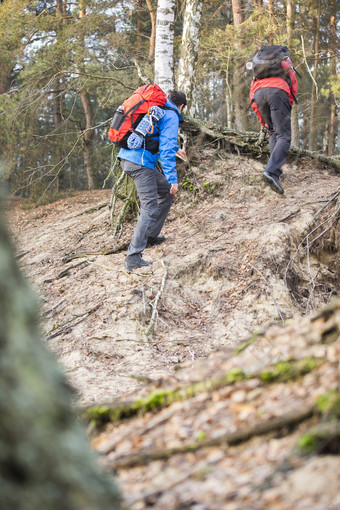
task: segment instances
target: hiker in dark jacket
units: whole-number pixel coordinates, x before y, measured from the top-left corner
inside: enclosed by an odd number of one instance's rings
[[[269,141],[270,157],[262,177],[267,181],[274,191],[281,194],[285,193],[279,180],[282,174],[281,166],[284,164],[290,146],[291,138],[291,109],[298,90],[298,83],[295,75],[291,68],[292,63],[289,57],[281,62],[281,66],[287,74],[291,84],[283,78],[278,76],[252,80],[250,91],[250,99],[252,108],[258,117],[263,127],[269,131]]]
[[[186,104],[186,97],[183,92],[173,91],[169,93],[162,118],[156,124],[153,135],[159,144],[158,153],[154,154],[142,147],[138,149],[121,149],[118,155],[124,172],[133,178],[135,183],[140,202],[140,213],[135,230],[130,243],[125,261],[125,266],[128,271],[152,264],[142,258],[143,250],[149,245],[159,245],[166,239],[159,235],[171,206],[174,196],[178,190],[176,163],[176,153],[185,158],[185,153],[177,144],[179,123],[182,119],[181,112]],[[155,167],[158,159],[160,159],[164,176]]]

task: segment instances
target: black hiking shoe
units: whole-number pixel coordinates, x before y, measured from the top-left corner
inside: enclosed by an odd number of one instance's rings
[[[156,237],[148,237],[147,242],[147,246],[153,246],[162,244],[165,240],[165,237],[163,236],[158,236]]]
[[[284,190],[281,185],[279,177],[276,176],[272,174],[270,174],[265,171],[266,172],[263,172],[262,176],[269,184],[272,189],[276,192],[280,194],[284,194]]]
[[[131,271],[139,268],[148,266],[152,264],[152,262],[148,262],[142,259],[142,258],[141,254],[132,254],[134,255],[130,255],[126,256],[125,261],[125,266],[128,271]]]

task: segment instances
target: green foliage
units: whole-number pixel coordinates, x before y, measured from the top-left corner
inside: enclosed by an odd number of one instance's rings
[[[317,403],[317,407],[319,411],[323,414],[327,414],[330,418],[340,418],[340,394],[335,389],[322,395],[318,398]]]
[[[182,184],[182,188],[189,191],[195,195],[199,192],[199,188],[190,177],[186,177],[183,183]]]
[[[151,25],[149,13],[145,1],[137,11],[132,0],[120,0],[95,2],[91,0],[84,2],[85,16],[79,19],[79,4],[65,2],[66,10],[63,14],[56,11],[56,1],[45,1],[12,0],[0,3],[0,115],[1,123],[0,142],[2,150],[3,175],[11,191],[32,196],[38,201],[42,193],[51,196],[69,187],[79,189],[88,186],[84,158],[84,138],[90,128],[92,168],[98,186],[102,186],[109,171],[111,153],[107,135],[110,118],[115,107],[141,84],[134,61],[136,57],[141,73],[153,79],[153,63],[148,60]],[[202,25],[199,58],[196,68],[198,117],[233,126],[236,100],[248,105],[248,93],[251,76],[245,72],[244,65],[262,44],[288,44],[285,3],[276,3],[274,13],[270,15],[266,8],[255,8],[248,2],[245,11],[245,21],[238,28],[233,25],[231,3],[209,0],[203,3]],[[313,83],[314,49],[313,30],[316,13],[314,1],[296,2],[295,23],[290,43],[294,63],[303,76],[300,80],[298,116],[305,136],[301,143],[308,143],[309,115]],[[332,5],[324,5],[320,15],[320,43],[317,79],[319,93],[316,114],[319,149],[323,149],[326,144],[331,102],[340,95],[340,79],[330,72],[329,46],[331,42],[329,23]],[[87,127],[80,92],[87,92],[93,111],[93,126]],[[175,59],[179,58],[182,26],[182,9],[178,9],[175,30]],[[182,187],[196,195],[201,191],[191,178],[186,178]],[[254,115],[245,113],[245,121],[253,129],[258,129],[258,121]],[[212,194],[217,190],[207,182],[202,186],[205,194]],[[237,88],[243,89],[240,98],[236,99]],[[338,58],[333,51],[333,63],[337,66]]]
[[[208,182],[203,183],[204,190],[207,194],[212,195],[213,195],[216,189],[216,185],[208,181]]]
[[[259,332],[255,332],[253,336],[251,338],[244,342],[239,345],[235,350],[235,354],[239,354],[248,348],[248,346],[252,345],[260,336],[262,334]]]
[[[306,454],[310,454],[314,452],[317,448],[318,442],[316,437],[312,434],[308,433],[309,434],[306,434],[299,440],[298,445],[301,450]]]
[[[260,374],[260,380],[267,383],[270,382],[278,381],[282,382],[286,381],[293,380],[306,374],[315,369],[323,361],[316,359],[311,358],[307,358],[302,360],[296,361],[281,361],[265,370]]]

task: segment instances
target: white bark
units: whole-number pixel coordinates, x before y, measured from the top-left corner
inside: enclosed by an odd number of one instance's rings
[[[155,81],[163,90],[166,93],[174,89],[173,64],[173,52],[174,30],[174,22],[175,0],[158,0],[156,27],[155,60]]]
[[[188,111],[191,116],[195,116],[195,109],[196,99],[195,95],[196,83],[196,65],[198,56],[201,22],[201,17],[203,0],[186,0],[183,27],[181,57],[179,63],[178,80],[178,90],[182,91],[186,94],[187,98]]]

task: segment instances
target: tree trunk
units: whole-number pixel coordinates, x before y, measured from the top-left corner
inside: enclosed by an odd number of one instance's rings
[[[9,91],[10,87],[11,78],[11,74],[14,67],[14,64],[8,64],[7,66],[3,65],[0,71],[0,94],[3,94]]]
[[[82,147],[84,163],[88,186],[89,190],[95,189],[95,181],[93,167],[93,148],[94,126],[94,117],[90,94],[85,90],[81,90],[79,93],[83,108],[85,117],[85,129],[83,133],[83,138]],[[84,18],[86,14],[84,0],[79,0],[79,19]],[[85,45],[84,37],[80,36],[79,40],[80,54],[84,53]],[[85,74],[85,69],[82,56],[81,55],[79,70],[82,76]]]
[[[142,53],[142,0],[137,0],[137,31],[136,35],[137,43],[137,51],[139,57]]]
[[[167,93],[174,88],[173,63],[173,52],[174,30],[174,22],[175,0],[158,0],[156,30],[155,57],[155,82]]]
[[[318,131],[317,112],[318,92],[316,84],[318,78],[317,76],[318,72],[319,54],[320,32],[320,0],[317,0],[317,14],[315,22],[314,31],[314,67],[313,76],[314,78],[312,86],[311,105],[310,121],[309,130],[309,150],[313,151],[317,151],[318,147],[318,141],[317,137]]]
[[[287,0],[287,31],[288,47],[292,50],[293,35],[295,20],[295,0]],[[292,109],[291,123],[292,125],[292,136],[291,141],[294,146],[299,147],[300,143],[300,139],[298,119],[298,108],[296,103],[294,103]]]
[[[93,170],[93,148],[94,126],[94,119],[93,110],[89,94],[86,92],[78,92],[83,106],[86,122],[86,126],[85,130],[83,134],[83,141],[82,146],[84,162],[88,185],[88,189],[95,189],[95,182]]]
[[[234,26],[238,26],[243,23],[245,19],[244,16],[244,11],[243,4],[242,0],[232,0],[232,4],[233,20]]]
[[[0,462],[1,482],[0,505],[2,509],[31,510],[121,510],[117,490],[110,478],[99,469],[96,456],[91,452],[84,428],[73,414],[72,405],[73,394],[67,384],[61,369],[39,337],[37,302],[16,264],[12,247],[4,224],[2,203],[0,203],[0,388]]]
[[[151,0],[146,0],[147,5],[149,12],[151,24],[150,44],[149,45],[149,60],[152,62],[155,56],[155,51],[156,29],[156,10],[153,5]]]
[[[271,22],[271,25],[273,25],[274,11],[274,0],[268,0],[268,11]],[[275,35],[272,31],[269,35],[269,45],[272,45],[274,41],[274,37]]]
[[[61,92],[62,88],[62,82],[64,78],[57,77],[55,81],[54,89],[53,94],[53,107],[54,130],[57,134],[62,122],[62,108],[63,104]],[[57,41],[61,36],[63,28],[64,3],[63,0],[57,0],[56,9],[56,35]],[[57,172],[56,182],[57,192],[65,186],[65,172],[61,167]],[[62,148],[59,143],[56,148],[57,164],[62,161]],[[59,67],[59,63],[55,62]]]
[[[236,128],[241,131],[246,131],[248,126],[248,107],[249,103],[248,98],[248,89],[244,77],[244,63],[241,59],[236,57],[234,62],[233,81],[233,93],[235,113],[235,120]],[[238,27],[245,21],[243,4],[243,0],[232,0],[233,20],[234,26],[237,32]],[[242,42],[236,43],[236,47],[241,53],[242,46]]]
[[[336,24],[336,4],[335,0],[330,0],[330,6],[331,10],[330,15],[330,33],[329,46],[330,62],[329,67],[330,73],[331,87],[329,100],[330,102],[330,118],[329,122],[328,145],[328,156],[332,156],[334,152],[335,146],[337,118],[337,111],[336,113],[337,106],[335,94],[333,90],[332,83],[336,78],[337,73],[336,68],[337,41]]]
[[[183,28],[181,54],[179,63],[178,80],[178,90],[183,91],[186,95],[189,114],[193,117],[195,114],[195,107],[196,103],[195,99],[196,85],[196,66],[198,55],[200,32],[201,24],[202,0],[186,0]]]

